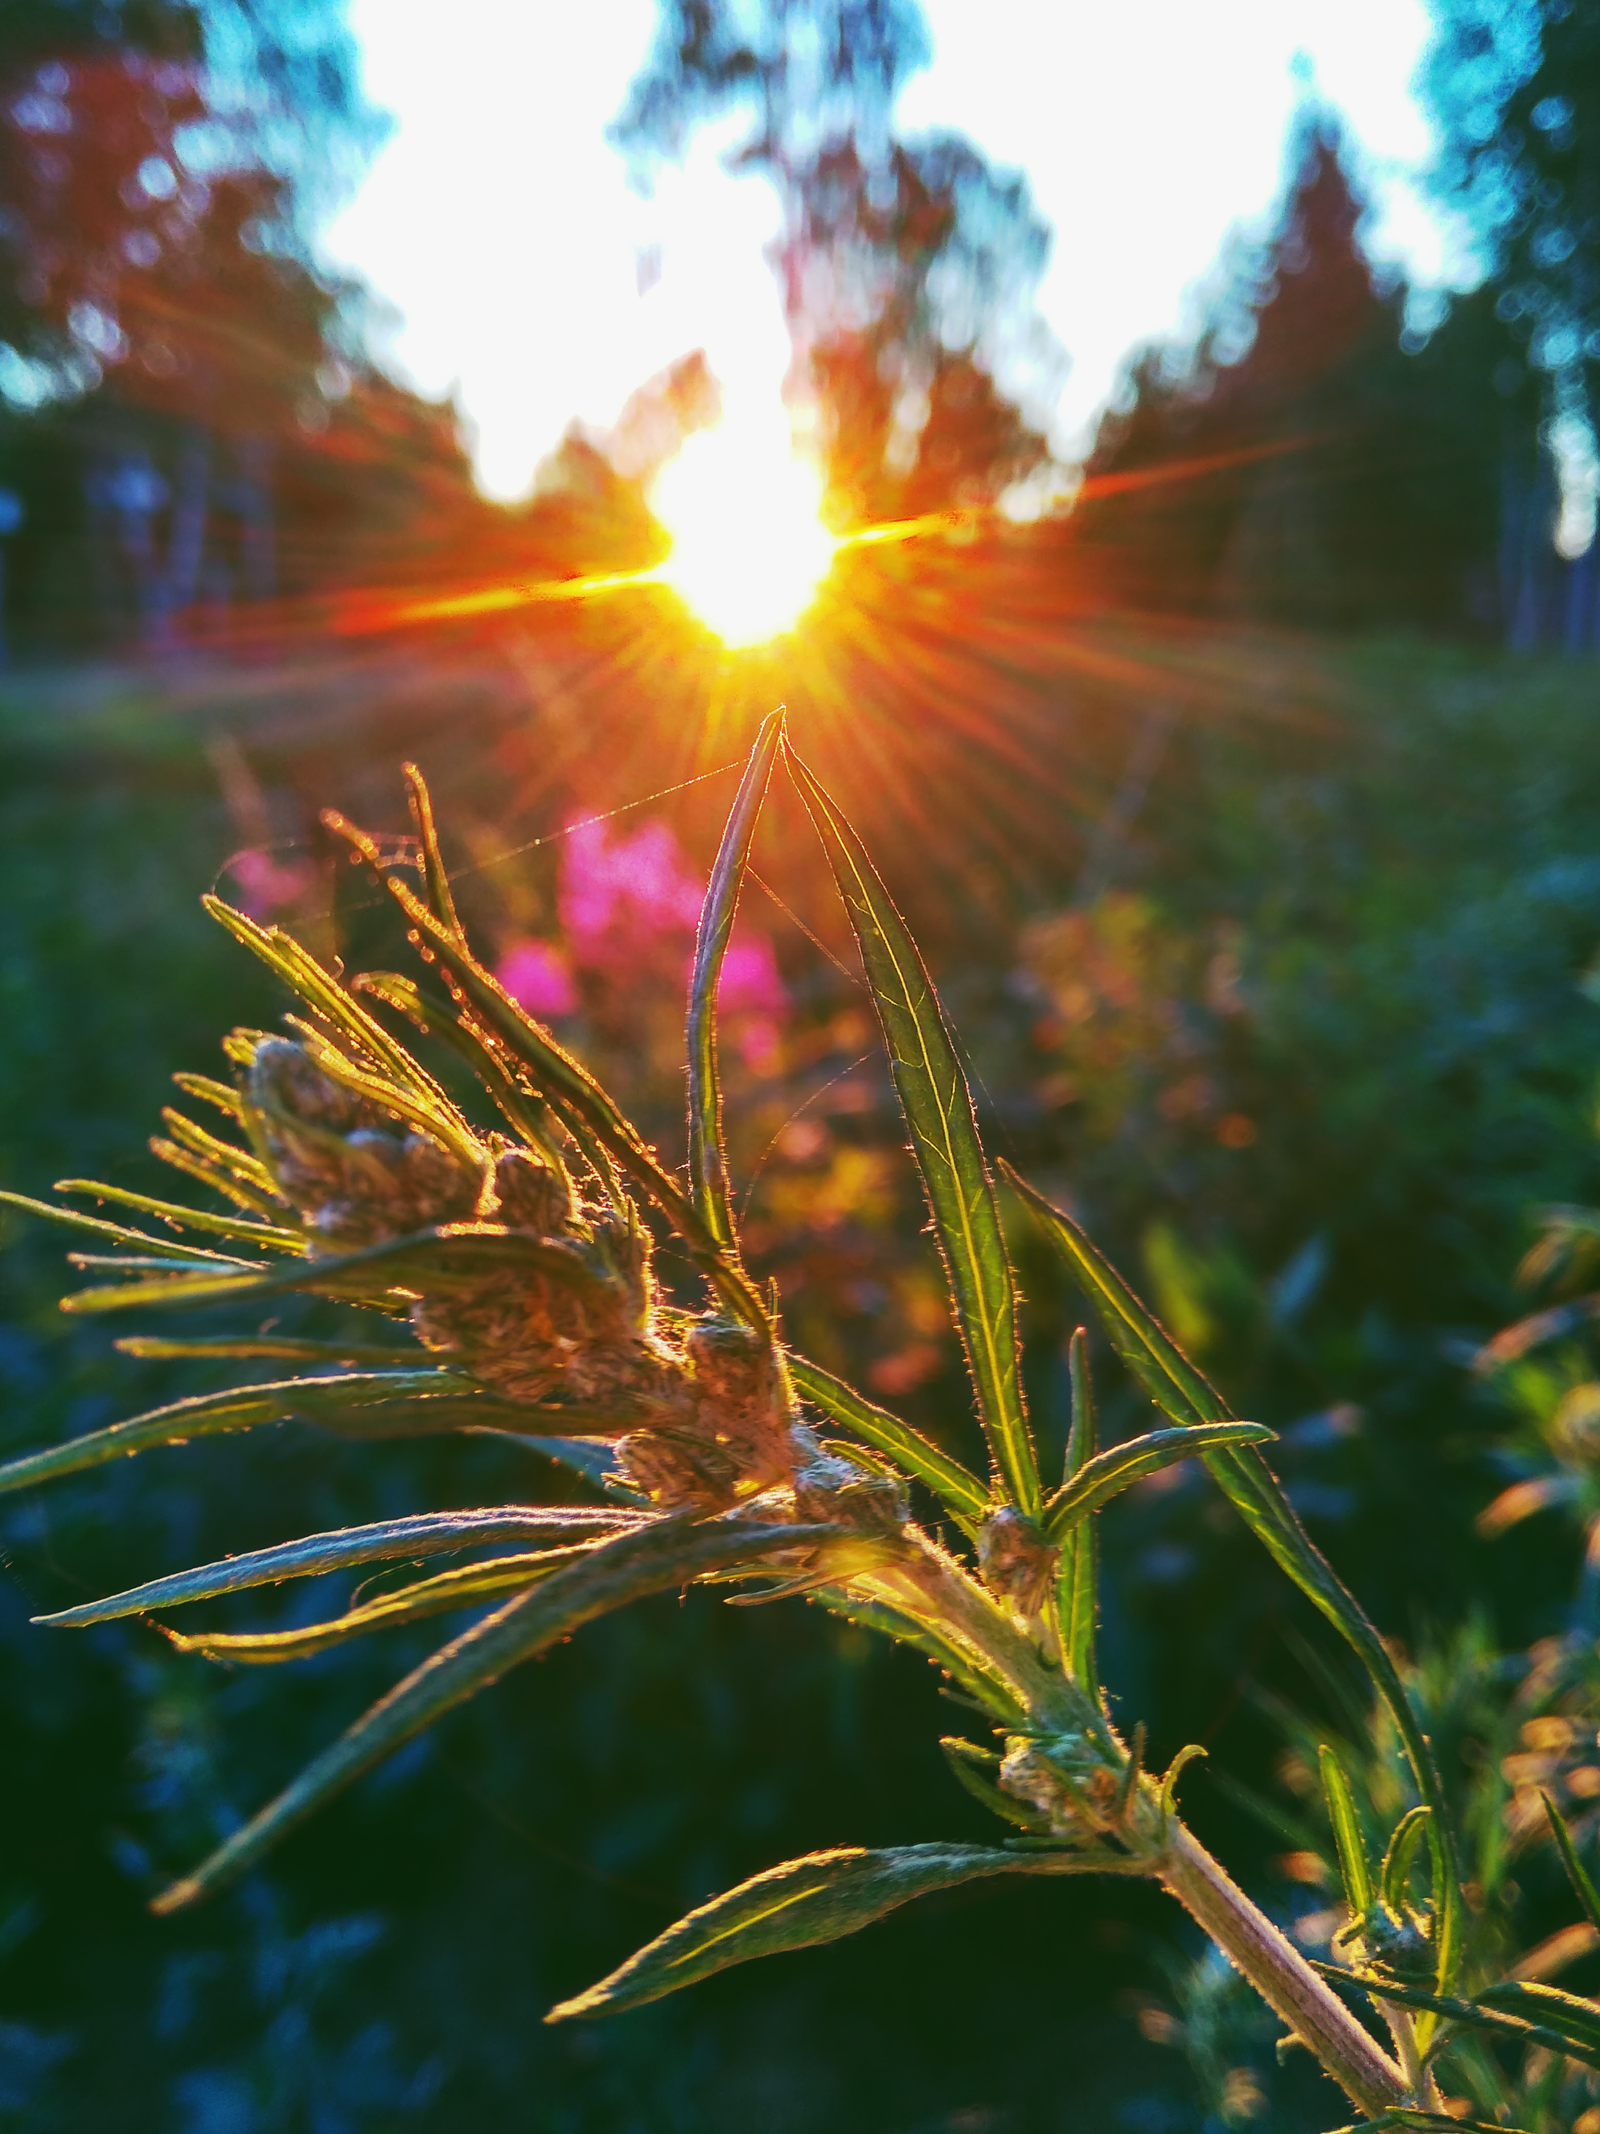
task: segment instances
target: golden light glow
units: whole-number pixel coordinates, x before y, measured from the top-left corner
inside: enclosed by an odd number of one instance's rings
[[[811,603],[829,569],[838,544],[820,521],[822,485],[818,472],[794,456],[783,420],[727,417],[716,429],[691,436],[658,476],[651,494],[651,508],[673,539],[671,552],[658,574],[723,641],[733,647],[757,644],[789,630]]]

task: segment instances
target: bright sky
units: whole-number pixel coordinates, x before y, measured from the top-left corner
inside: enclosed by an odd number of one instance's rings
[[[684,169],[665,171],[651,199],[638,198],[604,135],[652,41],[655,0],[573,7],[564,0],[453,0],[442,36],[437,0],[352,0],[369,95],[399,122],[358,194],[325,235],[329,257],[358,271],[395,309],[383,352],[391,367],[428,394],[454,393],[473,433],[480,481],[493,496],[519,496],[573,419],[609,429],[632,390],[675,358],[700,346],[733,399],[774,408],[789,352],[774,280],[761,251],[776,229],[776,203],[762,179],[723,172],[720,141],[700,136]],[[940,126],[965,132],[995,164],[1022,167],[1057,238],[1040,305],[1073,361],[1053,416],[1064,449],[1081,436],[1134,343],[1189,324],[1230,225],[1259,223],[1279,190],[1285,134],[1305,76],[1345,116],[1376,204],[1368,249],[1429,283],[1465,273],[1417,185],[1430,137],[1410,89],[1430,28],[1424,0],[1150,0],[923,0],[936,46],[932,66],[908,85],[898,111],[902,133]]]

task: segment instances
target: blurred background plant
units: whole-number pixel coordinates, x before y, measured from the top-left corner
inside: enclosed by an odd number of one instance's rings
[[[520,504],[484,500],[453,408],[402,385],[371,355],[377,300],[316,258],[311,231],[381,138],[338,7],[34,5],[0,23],[0,474],[6,671],[0,675],[0,1184],[36,1194],[65,1174],[152,1183],[134,1149],[176,1068],[275,1007],[194,906],[206,883],[360,963],[377,921],[335,873],[315,816],[324,801],[396,829],[389,766],[415,755],[469,856],[456,895],[504,978],[592,1060],[673,1162],[681,1152],[681,1002],[690,923],[753,711],[786,697],[795,731],[879,852],[967,1040],[985,1134],[1088,1222],[1278,1448],[1295,1502],[1436,1695],[1464,1699],[1448,1751],[1497,1948],[1526,1952],[1573,1916],[1527,1787],[1553,1786],[1591,1863],[1592,1586],[1581,1577],[1592,1355],[1580,1323],[1477,1376],[1466,1363],[1522,1315],[1577,1304],[1593,1278],[1548,1256],[1532,1298],[1511,1280],[1548,1207],[1593,1200],[1600,781],[1591,728],[1600,567],[1581,539],[1593,8],[1439,4],[1427,78],[1445,150],[1436,184],[1470,216],[1487,278],[1438,317],[1370,265],[1361,170],[1329,106],[1312,98],[1288,149],[1277,217],[1224,258],[1200,336],[1152,344],[1088,447],[1079,504],[844,549],[804,630],[736,660],[654,586],[614,601],[484,606],[485,589],[642,570],[664,553],[649,481],[711,407],[703,359],[647,380],[611,431],[574,428]],[[24,1619],[149,1570],[372,1514],[367,1461],[292,1427],[253,1448],[246,1492],[212,1447],[5,1512],[8,1851],[0,1882],[0,2120],[39,2129],[529,2128],[983,2130],[1319,2123],[1225,1988],[1138,1890],[1078,1895],[1065,1937],[1023,1893],[958,1893],[826,1959],[789,1956],[783,1990],[737,1973],[598,2032],[539,2033],[528,2018],[697,1899],[787,1850],[980,1830],[918,1743],[937,1708],[925,1670],[817,1617],[738,1614],[655,1602],[453,1721],[213,1915],[156,1928],[140,1909],[148,1869],[200,1851],[410,1656],[330,1653],[287,1701],[247,1673],[197,1680],[140,1629],[111,1625],[65,1653]],[[967,508],[1059,474],[1028,380],[1057,363],[1037,313],[1041,210],[971,143],[899,138],[893,97],[924,37],[914,12],[789,7],[692,42],[675,7],[620,122],[647,175],[716,111],[778,189],[782,309],[840,528]],[[777,1278],[794,1340],[937,1438],[960,1429],[960,1362],[844,928],[815,886],[781,795],[736,939],[742,1000],[727,1049],[732,1171],[754,1263]],[[1181,1470],[1135,1491],[1105,1519],[1107,1676],[1170,1736],[1207,1741],[1280,1821],[1190,1773],[1193,1815],[1285,1919],[1334,1910],[1330,1887],[1280,1865],[1328,1849],[1316,1799],[1277,1778],[1285,1709],[1364,1772],[1363,1730],[1321,1633]],[[6,1224],[0,1284],[6,1451],[114,1419],[129,1369],[93,1329],[57,1316],[57,1251]],[[1082,1307],[1044,1258],[1024,1264],[1028,1374],[1041,1429],[1065,1438],[1065,1338]],[[383,1468],[394,1511],[521,1486],[486,1447],[395,1445]],[[949,1956],[978,1933],[1021,2047],[1001,2059],[982,2011],[951,1999]],[[838,25],[841,63],[815,140],[784,36]],[[205,1365],[141,1361],[144,1404],[214,1385]],[[1158,2004],[1199,2041],[1194,2074],[1138,2011]],[[1132,1431],[1139,1402],[1105,1363],[1107,1433]],[[1064,2099],[1051,2070],[1092,2040],[1090,2087]]]

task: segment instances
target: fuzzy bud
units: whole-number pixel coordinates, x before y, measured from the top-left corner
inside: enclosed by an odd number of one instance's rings
[[[1060,1554],[1059,1548],[1048,1545],[1036,1525],[1012,1506],[1003,1506],[990,1513],[979,1534],[979,1565],[986,1585],[1025,1618],[1039,1614],[1048,1600]]]
[[[1042,1741],[1029,1736],[1010,1736],[998,1776],[1001,1789],[1046,1818],[1053,1834],[1088,1841],[1115,1823],[1119,1778],[1095,1746],[1080,1734],[1065,1734]]]
[[[412,1130],[327,1074],[298,1043],[272,1037],[256,1048],[247,1093],[260,1123],[266,1156],[279,1190],[300,1212],[311,1231],[332,1250],[345,1252],[472,1215],[482,1191],[482,1174],[429,1135]]]

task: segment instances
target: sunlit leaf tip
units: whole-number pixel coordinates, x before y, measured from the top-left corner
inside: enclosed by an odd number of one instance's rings
[[[726,1168],[717,1039],[717,993],[753,839],[782,736],[784,715],[781,706],[764,720],[751,753],[721,841],[699,917],[690,989],[687,1031],[688,1054],[690,1171],[694,1203],[709,1232],[724,1249],[732,1250],[735,1242]]]
[[[1021,1379],[1014,1286],[992,1181],[984,1158],[969,1085],[933,983],[914,940],[852,826],[810,770],[786,747],[786,760],[824,847],[859,947],[884,1040],[889,1066],[933,1218],[980,1415],[995,1465],[1013,1502],[1029,1516],[1037,1516],[1042,1497]]]

